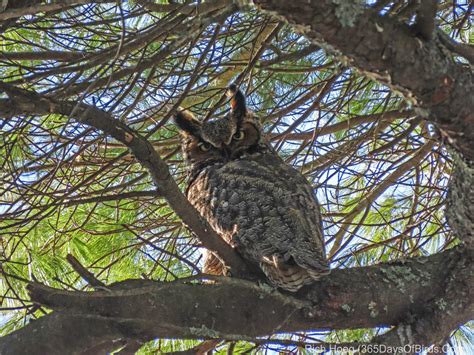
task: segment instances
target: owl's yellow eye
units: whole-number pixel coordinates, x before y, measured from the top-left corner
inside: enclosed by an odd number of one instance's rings
[[[244,139],[245,135],[245,134],[244,130],[240,130],[234,134],[232,138],[235,140],[239,141]]]
[[[198,142],[198,146],[201,151],[206,152],[210,150],[211,146],[209,143],[204,142],[200,142],[199,144]]]

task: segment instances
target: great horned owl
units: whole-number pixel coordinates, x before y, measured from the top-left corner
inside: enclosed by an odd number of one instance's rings
[[[312,187],[300,173],[283,161],[265,140],[259,120],[247,109],[244,94],[232,84],[226,93],[231,97],[231,111],[226,117],[201,123],[190,112],[182,111],[174,119],[181,132],[184,160],[188,167],[189,181],[186,193],[189,200],[199,212],[225,241],[234,247],[246,260],[259,265],[272,285],[292,292],[328,273],[329,269],[325,255],[320,210]],[[225,270],[217,257],[207,254],[203,272],[213,274],[224,274]]]

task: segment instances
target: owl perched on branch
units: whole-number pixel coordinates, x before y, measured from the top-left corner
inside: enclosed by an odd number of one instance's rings
[[[311,186],[302,174],[283,161],[265,140],[259,121],[247,108],[244,94],[232,84],[226,93],[231,97],[231,111],[226,117],[205,122],[198,121],[190,112],[182,111],[174,119],[181,132],[184,160],[188,167],[189,181],[186,193],[189,200],[199,212],[225,241],[234,247],[243,258],[259,266],[270,282],[275,286],[292,292],[330,272],[325,255],[320,209]],[[220,275],[225,274],[225,268],[216,256],[207,254],[203,272]]]

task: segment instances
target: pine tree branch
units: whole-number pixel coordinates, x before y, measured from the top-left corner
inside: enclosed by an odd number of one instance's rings
[[[364,7],[357,2],[306,1],[300,0],[291,1],[279,0],[275,1],[256,0],[252,2],[262,11],[286,20],[315,44],[351,63],[367,75],[385,84],[393,90],[401,93],[415,107],[417,114],[435,123],[447,141],[467,158],[474,161],[474,96],[465,94],[474,91],[474,75],[469,67],[454,62],[446,49],[438,41],[421,39],[405,24],[396,19],[381,15],[372,9]],[[431,19],[426,27],[428,32],[431,25]]]
[[[108,113],[90,105],[68,101],[58,101],[31,91],[17,88],[0,82],[0,89],[7,93],[10,99],[0,99],[0,116],[8,118],[12,116],[26,114],[44,115],[54,113],[74,118],[81,123],[99,130],[122,143],[129,148],[135,157],[150,174],[159,194],[167,201],[170,206],[181,219],[192,231],[206,248],[216,253],[230,269],[232,275],[247,277],[253,273],[249,272],[248,267],[236,252],[215,233],[206,221],[204,221],[182,193],[171,175],[168,167],[149,141],[120,121],[116,120]]]
[[[472,250],[455,248],[429,257],[417,257],[396,262],[360,268],[336,270],[328,277],[301,290],[297,294],[289,296],[244,280],[213,276],[214,284],[187,279],[166,283],[144,280],[129,280],[108,286],[108,290],[89,292],[64,291],[33,283],[29,287],[31,297],[34,302],[50,308],[55,311],[0,339],[0,354],[30,353],[40,346],[43,353],[53,354],[83,352],[98,344],[104,344],[111,339],[134,339],[140,342],[156,338],[177,338],[198,339],[218,338],[230,340],[248,339],[275,333],[322,329],[350,329],[397,325],[414,319],[428,329],[435,329],[434,337],[416,337],[420,345],[429,346],[433,340],[449,335],[456,327],[473,318],[474,267]]]

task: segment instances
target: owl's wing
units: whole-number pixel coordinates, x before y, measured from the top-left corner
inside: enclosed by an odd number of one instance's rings
[[[234,238],[238,243],[238,249],[255,261],[272,264],[283,272],[285,268],[294,270],[295,265],[307,270],[313,279],[318,279],[320,275],[328,273],[329,268],[325,257],[324,242],[319,205],[313,193],[312,187],[300,173],[280,161],[270,161],[263,162],[244,162],[237,168],[231,170],[230,166],[226,167],[226,173],[221,173],[219,178],[232,187],[234,197],[230,202],[230,212],[235,214],[238,227],[238,233]],[[231,182],[230,177],[234,178]]]
[[[281,246],[275,245],[276,256],[280,256],[279,251],[286,252],[282,256],[284,260],[288,260],[288,265],[294,263],[309,271],[314,275],[320,274],[327,274],[329,269],[325,253],[325,247],[320,208],[312,187],[303,175],[292,167],[285,163],[275,154],[271,161],[275,171],[272,183],[279,188],[273,188],[273,196],[276,204],[279,208],[280,223],[285,224],[279,229],[289,229],[290,233],[286,238],[276,238],[281,241]]]
[[[295,236],[288,254],[293,258],[296,264],[312,272],[315,276],[319,274],[328,274],[329,268],[325,253],[324,239],[321,219],[320,206],[312,195],[308,195],[308,193],[299,195],[296,202],[297,208],[290,207],[288,213],[291,219],[290,223]]]
[[[271,248],[264,251],[266,255],[260,264],[262,269],[271,283],[288,291],[295,292],[305,285],[318,280],[323,276],[329,274],[330,270],[325,255],[319,208],[316,201],[311,200],[305,201],[308,197],[291,195],[292,196],[279,202],[286,207],[286,212],[273,223],[282,225],[278,229],[290,231],[285,235],[273,236],[271,231],[265,231],[262,237],[273,241]],[[312,208],[308,208],[310,204]]]

